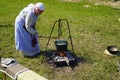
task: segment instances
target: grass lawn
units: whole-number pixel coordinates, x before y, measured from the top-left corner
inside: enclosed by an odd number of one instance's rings
[[[118,61],[120,61],[120,57],[116,56],[109,56],[103,53],[108,45],[114,45],[120,48],[120,23],[118,20],[120,17],[120,10],[118,9],[107,6],[99,5],[98,6],[94,5],[94,3],[84,1],[80,2],[65,2],[62,0],[39,0],[45,4],[45,12],[40,16],[38,21],[37,24],[37,29],[39,33],[40,34],[44,36],[49,36],[52,27],[54,22],[59,19],[63,18],[68,20],[70,25],[70,28],[72,36],[74,48],[75,53],[79,59],[79,62],[77,66],[75,66],[74,71],[70,70],[70,68],[68,67],[53,68],[45,62],[41,63],[43,56],[40,56],[36,58],[31,59],[29,58],[24,58],[23,56],[19,54],[19,52],[15,50],[14,37],[14,21],[16,16],[18,15],[22,8],[24,8],[27,4],[31,3],[35,3],[39,1],[37,0],[17,0],[19,1],[13,0],[1,0],[0,5],[0,45],[1,43],[0,50],[0,54],[2,57],[9,58],[11,57],[16,59],[18,62],[34,71],[39,74],[49,79],[50,80],[120,80],[120,75],[118,69]],[[40,38],[39,41],[41,46],[41,50],[44,51],[48,38]],[[66,31],[62,34],[65,36],[67,35]],[[52,49],[53,46],[49,46],[49,49]],[[89,7],[84,7],[84,5],[89,5]],[[0,74],[0,79],[2,75],[3,74]],[[67,28],[63,28],[64,30]]]

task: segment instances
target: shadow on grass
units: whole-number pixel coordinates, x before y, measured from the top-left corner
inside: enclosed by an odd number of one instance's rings
[[[79,63],[83,63],[87,61],[83,58],[81,57],[79,57],[75,54],[70,54],[76,59],[74,61],[70,61],[69,64],[69,66],[66,62],[62,62],[56,63],[49,58],[52,56],[53,52],[52,50],[48,51],[41,51],[41,55],[43,55],[43,59],[42,63],[45,62],[46,62],[52,66],[56,68],[61,67],[66,67],[67,66],[74,70],[75,66],[78,66]]]
[[[13,27],[15,25],[10,24],[6,24],[4,25],[0,24],[0,27]]]

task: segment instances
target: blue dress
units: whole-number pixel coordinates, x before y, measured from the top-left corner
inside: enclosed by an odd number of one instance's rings
[[[24,8],[16,18],[15,23],[15,45],[17,50],[21,51],[23,55],[28,56],[33,56],[40,52],[40,50],[38,40],[38,36],[34,35],[32,35],[26,30],[24,26],[25,26],[26,13],[27,14],[28,14],[32,16],[33,20],[33,22],[31,23],[35,24],[38,18],[39,17],[35,15],[33,9],[33,7],[28,7]],[[33,48],[32,41],[33,37],[35,37],[37,42]]]

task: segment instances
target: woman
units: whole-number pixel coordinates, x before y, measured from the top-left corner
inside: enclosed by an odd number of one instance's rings
[[[39,54],[40,54],[40,50],[38,42],[38,38],[37,34],[38,36],[36,29],[35,30],[36,23],[38,19],[38,16],[44,12],[44,4],[40,2],[35,4],[30,4],[22,10],[16,18],[15,23],[15,43],[16,49],[20,51],[24,56],[33,57]]]

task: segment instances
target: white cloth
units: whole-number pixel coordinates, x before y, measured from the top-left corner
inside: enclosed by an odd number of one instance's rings
[[[43,11],[44,11],[45,7],[44,9],[44,4],[40,2],[38,3],[36,3],[35,6],[39,9]]]
[[[18,75],[17,80],[49,80],[47,79],[42,76],[41,76],[33,71],[32,70],[28,70]]]
[[[35,6],[28,6],[24,8],[17,17],[15,21],[15,41],[16,49],[22,51],[26,51],[30,53],[31,56],[32,54],[32,56],[38,53],[35,52],[37,51],[38,52],[39,51],[40,53],[40,50],[38,42],[38,36],[34,35],[32,35],[36,33],[36,30],[31,27],[36,23],[36,22],[38,18],[39,17],[34,14],[34,9],[33,11],[34,7]],[[37,43],[34,48],[32,45],[32,37],[36,37],[37,41]],[[23,26],[27,27],[26,28],[26,31],[25,28]]]
[[[38,16],[34,14],[34,8],[35,6],[31,4],[28,5],[28,6],[23,9],[20,13],[17,18],[17,20],[23,21],[25,24],[24,24],[26,28],[29,33],[34,34],[36,33],[36,30],[32,28],[36,23],[36,22],[38,18]]]

